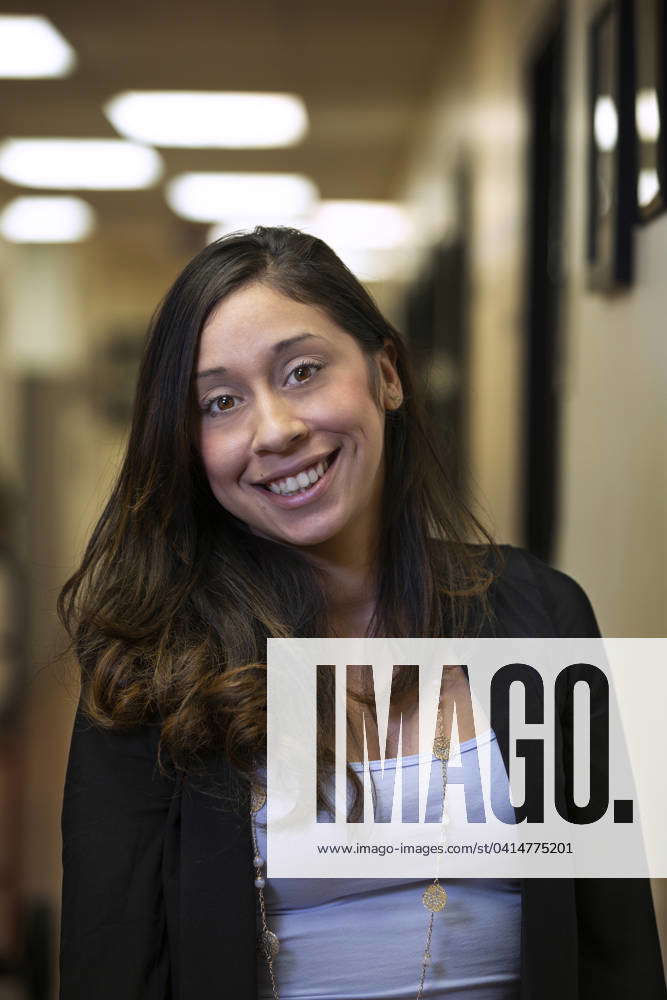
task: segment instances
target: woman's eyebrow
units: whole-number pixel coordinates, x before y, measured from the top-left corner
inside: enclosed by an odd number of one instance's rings
[[[275,343],[270,348],[269,352],[273,357],[285,349],[293,345],[306,339],[324,340],[324,338],[310,332],[306,331]],[[209,376],[219,376],[228,373],[228,368],[221,366],[216,366],[197,373],[196,377],[197,381]]]

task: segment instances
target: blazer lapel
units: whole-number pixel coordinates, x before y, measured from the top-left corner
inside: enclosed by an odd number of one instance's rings
[[[522,878],[521,981],[520,1000],[578,1000],[577,939],[577,920],[573,879],[549,878]],[[508,774],[510,747],[509,718],[502,711],[493,723],[501,754]],[[541,717],[539,711],[539,684],[528,682],[525,686],[525,702],[526,718],[537,722]],[[519,815],[515,809],[515,819],[519,823]],[[528,787],[525,794],[531,794]]]

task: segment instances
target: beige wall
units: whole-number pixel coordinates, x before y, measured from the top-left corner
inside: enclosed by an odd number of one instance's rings
[[[667,338],[665,334],[667,295],[664,267],[667,251],[667,214],[636,230],[636,279],[630,291],[609,298],[587,292],[583,267],[586,158],[585,31],[591,5],[580,0],[573,5],[570,29],[568,199],[568,282],[565,306],[567,343],[563,433],[562,531],[559,543],[559,561],[593,593],[602,626],[612,636],[665,636],[667,613],[667,511],[665,503],[667,495]]]
[[[480,505],[499,539],[518,541],[519,442],[518,399],[522,349],[519,320],[524,232],[523,181],[525,114],[520,94],[522,70],[516,40],[532,33],[535,17],[532,4],[497,0],[472,4],[452,4],[452,35],[444,43],[441,76],[431,104],[420,123],[404,191],[426,245],[456,232],[463,222],[456,199],[454,174],[464,162],[472,180],[469,228],[471,256],[469,441],[467,451]]]
[[[587,292],[584,259],[586,151],[586,26],[596,5],[590,0],[570,2],[567,47],[567,144],[563,395],[561,519],[556,562],[579,579],[592,596],[603,629],[610,635],[653,636],[664,634],[667,591],[664,568],[667,558],[666,482],[667,344],[664,329],[667,289],[661,267],[667,248],[667,215],[636,231],[637,279],[630,291],[609,297]],[[523,276],[526,224],[525,162],[527,128],[523,76],[526,59],[552,12],[550,0],[483,0],[476,4],[453,4],[451,44],[444,46],[442,75],[418,128],[404,191],[428,246],[459,226],[457,207],[447,195],[457,164],[465,157],[472,177],[471,278],[470,465],[481,501],[501,539],[520,543],[519,499]]]

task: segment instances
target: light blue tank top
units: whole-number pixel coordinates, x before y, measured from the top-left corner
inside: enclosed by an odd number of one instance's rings
[[[300,879],[268,878],[265,891],[268,926],[280,937],[280,951],[273,963],[281,1000],[412,1000],[416,997],[430,912],[422,904],[422,893],[431,880],[387,879]],[[423,1000],[517,1000],[519,993],[521,899],[519,879],[442,879],[449,897],[445,909],[434,915],[430,962],[423,987]],[[494,733],[490,731],[460,744],[461,764],[466,765],[464,754],[477,754],[477,746],[490,742],[491,781],[509,783]],[[434,757],[426,808],[426,821],[438,821],[442,811],[440,762]],[[402,757],[404,802],[408,805],[418,797],[419,755]],[[258,957],[258,993],[260,1000],[271,1000],[273,994],[264,955]],[[266,858],[266,806],[256,814],[258,850]],[[392,782],[376,782],[378,813],[392,811],[387,790]],[[471,796],[466,805],[474,811],[484,806]],[[381,762],[370,761],[371,772],[381,769]],[[387,760],[384,769],[397,764]],[[360,772],[362,764],[351,765]]]

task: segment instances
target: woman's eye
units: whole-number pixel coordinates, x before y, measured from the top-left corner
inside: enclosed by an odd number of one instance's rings
[[[225,412],[233,408],[233,406],[223,405],[228,402],[233,404],[234,397],[230,395],[221,395],[213,398],[206,402],[203,407],[205,414],[214,417],[218,415],[218,413]],[[218,404],[222,402],[224,403],[217,409],[213,409]]]
[[[324,367],[322,363],[310,361],[302,361],[289,373],[295,376],[297,383],[303,383],[313,377],[313,370],[317,371]]]

